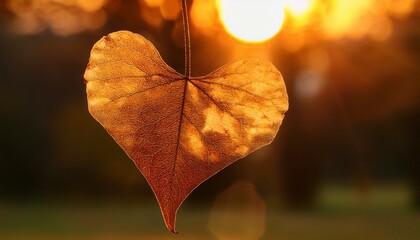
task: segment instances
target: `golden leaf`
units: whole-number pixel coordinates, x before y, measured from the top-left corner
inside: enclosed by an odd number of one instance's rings
[[[125,31],[118,31],[104,37],[95,44],[91,52],[90,60],[84,76],[86,80],[89,111],[92,115],[110,134],[134,162],[152,188],[160,206],[166,225],[171,231],[175,233],[175,219],[177,210],[186,197],[201,183],[230,164],[269,143],[273,140],[288,108],[288,100],[285,85],[281,75],[271,63],[265,60],[252,58],[242,60],[226,65],[206,76],[189,78],[176,72],[163,61],[158,52],[151,43],[140,35]]]

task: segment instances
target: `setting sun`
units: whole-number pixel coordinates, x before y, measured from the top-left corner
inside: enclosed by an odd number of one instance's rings
[[[218,0],[218,4],[219,14],[222,22],[229,34],[238,39],[245,42],[256,43],[265,41],[271,38],[279,32],[282,27],[284,19],[284,4],[282,0],[272,1],[256,1],[246,0],[242,1],[230,0]]]

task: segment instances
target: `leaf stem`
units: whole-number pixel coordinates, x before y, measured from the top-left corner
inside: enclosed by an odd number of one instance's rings
[[[190,35],[189,27],[188,14],[186,0],[181,0],[182,8],[182,13],[184,32],[184,40],[185,60],[185,76],[189,79],[191,76],[191,54]]]

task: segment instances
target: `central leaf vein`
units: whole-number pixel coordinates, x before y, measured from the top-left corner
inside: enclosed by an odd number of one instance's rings
[[[177,162],[179,150],[180,148],[180,141],[182,128],[183,122],[183,116],[184,112],[185,102],[187,91],[188,82],[190,82],[186,79],[183,81],[185,81],[183,89],[182,100],[180,112],[180,117],[178,130],[177,135],[178,133],[176,145],[176,150],[174,158],[174,162],[172,168],[172,174],[170,183],[171,187],[171,192],[173,192],[173,188],[174,184],[173,184],[175,176],[175,170]]]

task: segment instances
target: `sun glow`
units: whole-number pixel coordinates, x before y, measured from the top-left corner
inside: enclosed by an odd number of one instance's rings
[[[218,0],[219,15],[222,23],[229,34],[238,39],[245,42],[256,43],[265,41],[271,38],[281,30],[284,20],[284,10],[285,6],[283,1],[279,0],[260,1],[250,0],[244,0],[240,1],[236,0]]]
[[[293,16],[298,17],[302,16],[307,13],[308,13],[311,8],[313,4],[313,0],[287,0],[286,3],[286,7],[287,9]]]

